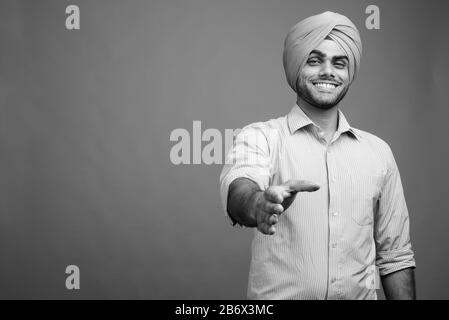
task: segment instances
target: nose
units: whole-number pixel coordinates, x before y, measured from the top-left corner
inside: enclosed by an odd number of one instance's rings
[[[320,77],[326,77],[333,78],[335,77],[334,70],[330,61],[324,61],[326,62],[322,63],[320,71]]]

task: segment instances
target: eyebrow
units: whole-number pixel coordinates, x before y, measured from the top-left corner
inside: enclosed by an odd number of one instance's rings
[[[318,50],[312,50],[310,54],[310,55],[315,54],[316,54],[321,57],[323,57],[323,58],[327,56],[326,54]],[[339,56],[334,56],[333,55],[332,60],[338,60],[345,59],[349,61],[348,57],[345,55],[341,55]]]

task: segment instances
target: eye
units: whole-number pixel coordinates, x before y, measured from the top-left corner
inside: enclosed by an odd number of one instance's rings
[[[346,62],[344,61],[338,61],[334,64],[337,68],[342,69],[344,69],[346,66]]]
[[[312,66],[317,65],[319,65],[321,61],[320,60],[319,58],[311,58],[309,59],[308,59],[307,63]]]

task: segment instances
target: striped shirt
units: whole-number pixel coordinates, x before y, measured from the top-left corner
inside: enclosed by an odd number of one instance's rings
[[[264,235],[255,229],[251,250],[252,254],[251,260],[247,295],[249,299],[377,299],[376,289],[380,288],[377,273],[384,275],[406,268],[416,267],[409,235],[409,218],[399,172],[390,147],[381,139],[367,132],[351,127],[339,109],[338,114],[338,128],[331,142],[327,143],[320,128],[313,123],[296,104],[286,116],[264,122],[253,123],[243,128],[237,136],[227,158],[220,177],[221,200],[226,214],[229,184],[236,178],[243,177],[253,180],[263,191],[271,185],[278,185],[290,179],[308,180],[321,186],[318,191],[298,193],[294,202],[279,218],[274,235]]]

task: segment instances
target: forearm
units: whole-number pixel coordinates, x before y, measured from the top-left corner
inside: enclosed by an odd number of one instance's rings
[[[411,267],[406,269],[400,270],[387,275],[381,277],[381,279],[385,295],[388,300],[416,300],[416,295],[415,282],[414,271]]]
[[[256,227],[257,225],[255,214],[255,210],[256,197],[262,193],[262,192],[256,183],[249,179],[245,178],[237,178],[231,183],[229,187],[227,207],[228,212],[232,219],[242,225],[249,227]]]

